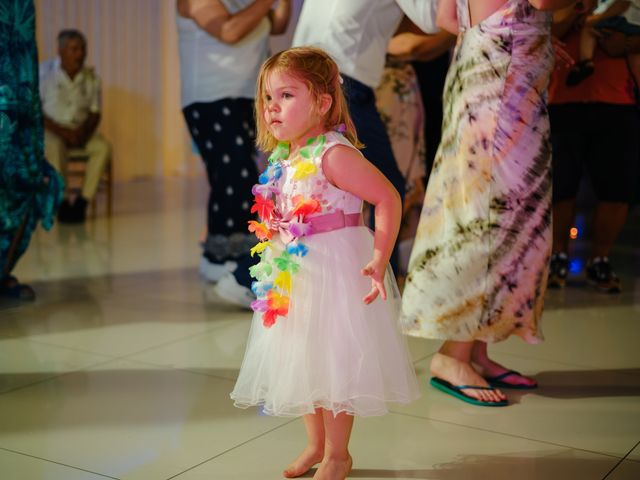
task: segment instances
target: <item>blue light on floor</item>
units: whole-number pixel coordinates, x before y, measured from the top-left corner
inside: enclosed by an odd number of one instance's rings
[[[571,259],[569,263],[569,271],[571,274],[575,274],[580,272],[583,270],[584,266],[585,263],[583,259],[575,258],[577,259]]]

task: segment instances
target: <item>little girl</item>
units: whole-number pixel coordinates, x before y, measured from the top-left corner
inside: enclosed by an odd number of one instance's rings
[[[399,195],[388,180],[356,150],[359,143],[347,109],[337,65],[324,51],[309,47],[298,47],[276,54],[263,64],[258,79],[256,106],[258,147],[272,152],[268,166],[254,188],[255,202],[252,210],[260,216],[261,222],[251,221],[249,227],[260,240],[251,253],[260,255],[260,262],[251,268],[257,300],[251,305],[255,312],[242,368],[231,396],[238,407],[261,405],[266,415],[303,416],[309,443],[298,458],[283,473],[288,478],[300,476],[319,463],[314,479],[345,479],[353,464],[347,448],[354,416],[385,415],[388,402],[408,403],[418,396],[417,383],[406,345],[397,325],[399,296],[388,262],[398,232],[401,210]],[[363,199],[375,206],[375,235],[364,226],[361,214]]]

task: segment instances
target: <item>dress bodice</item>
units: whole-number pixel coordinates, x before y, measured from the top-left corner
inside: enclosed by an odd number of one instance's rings
[[[551,16],[550,12],[542,11],[535,8],[530,4],[528,0],[508,0],[496,11],[472,27],[470,17],[469,0],[457,0],[457,15],[459,28],[461,32],[472,28],[495,29],[515,29],[522,33],[544,31],[549,28],[551,20]]]
[[[291,211],[301,198],[305,200],[317,200],[322,210],[309,217],[331,213],[341,209],[345,214],[361,212],[362,206],[362,200],[352,194],[338,188],[329,182],[324,174],[322,166],[322,158],[329,149],[337,145],[344,145],[355,149],[355,147],[338,132],[329,132],[318,137],[293,158],[281,161],[282,174],[277,185],[278,189],[276,196],[276,207],[284,214]]]

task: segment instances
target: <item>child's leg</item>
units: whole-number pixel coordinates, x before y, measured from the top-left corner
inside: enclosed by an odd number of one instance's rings
[[[323,412],[325,435],[325,441],[324,458],[319,468],[313,478],[319,480],[334,480],[345,479],[351,470],[352,464],[352,460],[348,450],[349,441],[354,420],[353,416],[342,413],[334,416],[332,412],[324,410]]]
[[[636,86],[640,89],[640,53],[633,53],[628,55],[628,59],[629,67],[634,78],[635,78]]]
[[[592,60],[597,42],[596,37],[592,34],[591,29],[587,27],[583,27],[580,32],[579,55],[579,60],[582,61],[588,60]]]
[[[323,414],[321,409],[316,409],[316,413],[304,415],[303,419],[308,439],[308,443],[306,447],[296,460],[293,462],[284,470],[283,475],[287,478],[294,478],[302,475],[315,465],[321,462],[324,455],[325,435]]]
[[[583,27],[580,33],[579,56],[579,60],[568,73],[566,80],[566,86],[573,86],[577,85],[592,74],[594,70],[593,57],[597,41],[596,37],[591,32],[591,28]]]

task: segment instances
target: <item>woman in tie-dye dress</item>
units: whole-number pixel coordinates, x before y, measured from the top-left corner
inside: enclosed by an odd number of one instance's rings
[[[506,395],[492,387],[535,388],[536,382],[489,360],[486,344],[503,340],[515,333],[531,344],[543,340],[540,325],[550,251],[550,208],[551,194],[549,128],[546,104],[546,87],[555,58],[550,36],[551,14],[537,9],[527,0],[488,1],[442,0],[438,14],[439,25],[450,31],[459,30],[459,36],[445,87],[443,135],[428,185],[403,297],[403,326],[409,335],[446,340],[431,362],[432,386],[470,403],[491,406],[507,405]],[[563,6],[567,1],[558,0],[551,8]]]

